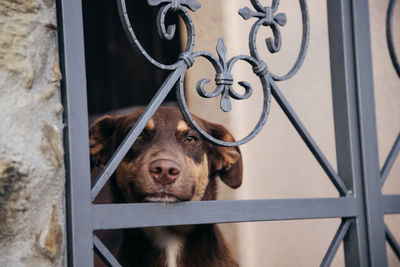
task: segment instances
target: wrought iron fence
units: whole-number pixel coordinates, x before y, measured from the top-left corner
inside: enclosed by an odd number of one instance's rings
[[[270,27],[274,37],[266,39],[267,48],[272,53],[279,52],[282,41],[280,29],[286,22],[286,14],[277,12],[280,0],[273,0],[271,6],[264,6],[257,0],[250,0],[251,6],[242,8],[238,13],[246,20],[255,20],[249,35],[249,55],[240,55],[226,60],[226,47],[222,38],[217,41],[217,55],[206,51],[195,51],[195,29],[188,10],[197,11],[201,5],[195,0],[148,0],[148,5],[160,7],[157,18],[160,37],[172,39],[176,29],[175,25],[164,25],[167,12],[175,12],[181,17],[187,30],[187,46],[175,63],[168,65],[158,62],[149,55],[137,39],[126,8],[125,0],[117,0],[122,24],[132,45],[143,58],[158,68],[171,72],[145,110],[100,174],[93,186],[90,185],[90,166],[89,162],[87,117],[81,0],[57,0],[58,10],[61,61],[64,77],[62,85],[64,94],[66,127],[67,199],[68,210],[69,264],[73,266],[93,266],[93,247],[105,261],[112,266],[120,266],[117,261],[97,237],[92,233],[96,230],[175,225],[323,218],[342,218],[342,222],[320,266],[329,266],[343,241],[345,249],[345,261],[347,266],[387,266],[385,239],[400,259],[399,245],[383,222],[383,214],[400,213],[400,195],[382,195],[381,188],[400,150],[400,134],[382,169],[379,168],[372,72],[368,0],[327,0],[333,100],[338,172],[330,164],[279,88],[278,82],[292,77],[299,69],[306,54],[309,37],[309,20],[306,0],[299,0],[302,17],[302,39],[300,52],[294,65],[286,75],[279,76],[271,72],[258,53],[256,38],[261,27]],[[189,202],[164,205],[155,203],[96,205],[92,203],[166,96],[176,84],[179,107],[186,121],[199,132],[204,139],[217,145],[234,146],[250,141],[261,129],[267,120],[273,96],[336,188],[341,197],[335,198],[262,200],[248,200]],[[198,95],[207,98],[221,97],[220,108],[227,112],[231,110],[231,98],[243,101],[252,95],[253,87],[247,81],[238,82],[245,92],[240,95],[233,87],[234,79],[231,73],[233,65],[239,61],[244,61],[252,66],[254,74],[260,78],[263,95],[263,112],[254,129],[244,138],[236,142],[224,142],[209,135],[194,121],[187,107],[183,85],[185,73],[198,57],[203,57],[211,63],[215,70],[216,89],[208,94],[203,86],[211,80],[205,79],[198,81],[196,88]],[[395,0],[390,0],[387,16],[388,45],[395,69],[399,74],[399,64],[396,58],[392,36],[391,24]]]
[[[397,0],[390,0],[387,10],[386,19],[386,33],[388,48],[391,60],[397,74],[400,79],[400,66],[396,52],[394,44],[393,35],[393,18],[394,8]],[[400,133],[399,133],[394,143],[384,164],[380,173],[381,179],[381,187],[383,187],[390,171],[399,153],[400,149]],[[386,239],[389,244],[399,259],[400,261],[400,246],[399,244],[387,226],[386,224],[385,227]]]

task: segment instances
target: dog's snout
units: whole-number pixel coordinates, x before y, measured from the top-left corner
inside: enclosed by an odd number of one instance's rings
[[[149,166],[149,171],[151,176],[154,180],[156,182],[160,184],[165,185],[173,183],[179,176],[181,169],[179,165],[179,164],[172,160],[162,159],[152,161]]]

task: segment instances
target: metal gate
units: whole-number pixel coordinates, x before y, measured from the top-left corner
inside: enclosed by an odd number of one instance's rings
[[[136,38],[125,7],[125,0],[117,0],[123,26],[133,46],[148,61],[157,67],[171,72],[145,111],[106,166],[92,188],[90,182],[87,106],[81,0],[57,0],[60,51],[63,74],[63,94],[65,106],[65,136],[67,175],[68,244],[68,263],[72,266],[93,266],[93,249],[97,250],[108,264],[115,266],[120,265],[97,237],[92,233],[96,230],[175,225],[326,218],[341,218],[342,222],[320,266],[329,266],[340,244],[344,242],[346,266],[387,266],[386,239],[400,259],[400,247],[382,219],[385,214],[400,213],[400,195],[382,195],[381,189],[400,150],[400,133],[381,171],[379,167],[374,99],[368,0],[327,0],[333,101],[338,172],[333,169],[276,84],[293,76],[300,67],[306,53],[309,35],[309,22],[306,0],[300,0],[303,25],[303,37],[299,57],[291,70],[286,76],[278,76],[268,71],[266,63],[258,56],[255,38],[260,27],[271,27],[274,36],[266,41],[271,53],[279,51],[281,43],[280,28],[287,21],[284,13],[275,14],[280,0],[273,0],[271,6],[264,7],[258,0],[250,0],[249,6],[240,10],[239,14],[245,19],[254,19],[249,41],[250,55],[240,55],[228,61],[225,57],[225,46],[222,39],[217,43],[218,58],[209,52],[194,52],[195,36],[193,23],[187,10],[196,11],[200,6],[196,0],[147,0],[149,5],[159,6],[159,33],[168,39],[174,36],[174,28],[165,26],[164,20],[167,12],[177,12],[182,18],[188,31],[187,46],[174,65],[164,65],[151,58]],[[253,138],[267,120],[271,97],[274,97],[340,194],[338,198],[212,201],[202,202],[188,202],[166,205],[153,203],[131,204],[93,205],[93,201],[154,113],[176,83],[178,102],[185,118],[208,142],[228,146],[242,144]],[[212,63],[215,69],[217,87],[213,93],[203,91],[205,80],[198,82],[197,91],[201,96],[210,98],[221,95],[221,108],[225,111],[230,111],[230,98],[245,99],[251,95],[251,85],[240,83],[246,89],[244,94],[238,94],[232,87],[231,67],[238,61],[245,61],[253,67],[253,72],[260,78],[264,94],[263,114],[253,131],[244,139],[234,143],[225,143],[210,136],[199,127],[188,112],[183,85],[183,77],[197,57],[204,57]],[[395,69],[400,76],[400,69],[393,44],[391,23],[396,0],[390,0],[387,15],[387,27],[388,45]]]

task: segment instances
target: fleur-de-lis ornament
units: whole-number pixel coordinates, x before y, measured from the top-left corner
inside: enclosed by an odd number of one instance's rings
[[[227,49],[224,42],[222,38],[219,38],[218,43],[216,48],[219,59],[215,64],[217,72],[215,80],[217,87],[212,93],[207,93],[204,88],[205,84],[210,82],[210,79],[203,79],[198,82],[196,86],[196,89],[199,95],[206,98],[212,98],[216,97],[221,94],[220,106],[223,111],[227,112],[231,111],[232,107],[231,103],[230,98],[231,97],[237,100],[242,100],[246,99],[250,97],[252,93],[252,88],[250,84],[244,81],[237,82],[245,89],[245,93],[242,95],[236,92],[232,87],[234,79],[233,78],[231,72],[233,61],[226,61],[226,55]]]
[[[268,48],[271,53],[275,53],[279,51],[281,47],[281,36],[280,31],[278,26],[284,26],[287,21],[286,15],[283,13],[274,14],[278,10],[279,0],[274,0],[271,7],[264,7],[256,0],[252,1],[254,7],[257,11],[254,11],[247,7],[243,8],[239,10],[239,14],[243,17],[243,19],[247,20],[253,17],[258,18],[263,21],[262,25],[271,27],[274,37],[274,41],[270,38],[266,39],[266,43]]]
[[[279,4],[279,0],[272,0],[271,6],[264,7],[259,0],[249,0],[254,8],[243,7],[238,13],[246,20],[257,18],[249,33],[249,55],[238,55],[227,60],[226,55],[227,49],[223,41],[220,37],[216,48],[217,56],[207,51],[194,51],[195,41],[195,33],[194,24],[190,16],[189,10],[194,12],[201,7],[199,0],[146,0],[150,6],[158,6],[157,23],[157,29],[160,37],[169,40],[173,39],[177,25],[166,23],[166,18],[171,11],[182,19],[186,28],[186,46],[184,50],[179,56],[176,62],[172,64],[164,64],[156,60],[145,50],[136,36],[129,18],[125,0],[117,0],[119,13],[125,30],[131,43],[147,61],[160,69],[172,71],[168,78],[168,82],[164,83],[151,105],[156,106],[157,101],[161,99],[163,94],[169,92],[176,83],[178,77],[177,96],[180,109],[186,121],[197,130],[204,139],[214,144],[222,146],[236,146],[246,143],[256,136],[266,122],[271,104],[271,89],[275,86],[275,82],[289,79],[300,69],[305,57],[309,40],[309,18],[306,0],[299,0],[302,17],[302,38],[300,51],[294,64],[288,72],[282,76],[277,75],[269,71],[267,65],[258,54],[257,43],[257,34],[262,26],[270,27],[274,37],[266,39],[267,48],[272,53],[278,52],[281,47],[281,38],[280,27],[286,25],[286,16],[283,12],[276,14]],[[198,57],[204,58],[210,62],[216,71],[215,80],[216,88],[210,92],[205,91],[205,85],[211,81],[210,79],[203,79],[197,82],[196,87],[197,93],[203,98],[213,98],[221,95],[220,106],[223,111],[228,112],[232,110],[231,98],[238,100],[248,99],[252,94],[252,86],[247,82],[239,80],[238,85],[244,89],[244,93],[239,93],[234,90],[234,80],[232,74],[233,68],[237,62],[245,62],[251,66],[254,74],[258,76],[261,83],[263,96],[263,104],[261,116],[252,131],[246,136],[240,140],[232,142],[227,142],[216,138],[206,132],[196,122],[191,114],[186,101],[184,82],[186,70],[192,66]]]

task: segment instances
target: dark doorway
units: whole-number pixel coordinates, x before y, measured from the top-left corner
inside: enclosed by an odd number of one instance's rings
[[[119,18],[116,0],[83,0],[83,9],[84,33],[87,83],[88,103],[88,109],[90,117],[96,114],[103,114],[130,107],[145,105],[149,102],[167,76],[169,72],[161,71],[143,60],[132,47],[124,31]],[[170,41],[162,40],[157,32],[156,17],[158,8],[150,7],[145,0],[126,1],[129,15],[137,37],[149,54],[158,61],[169,64],[175,62],[180,52],[179,23],[177,14],[168,14],[167,25],[175,24],[178,28],[174,39]],[[175,94],[173,90],[165,101],[175,101]]]

